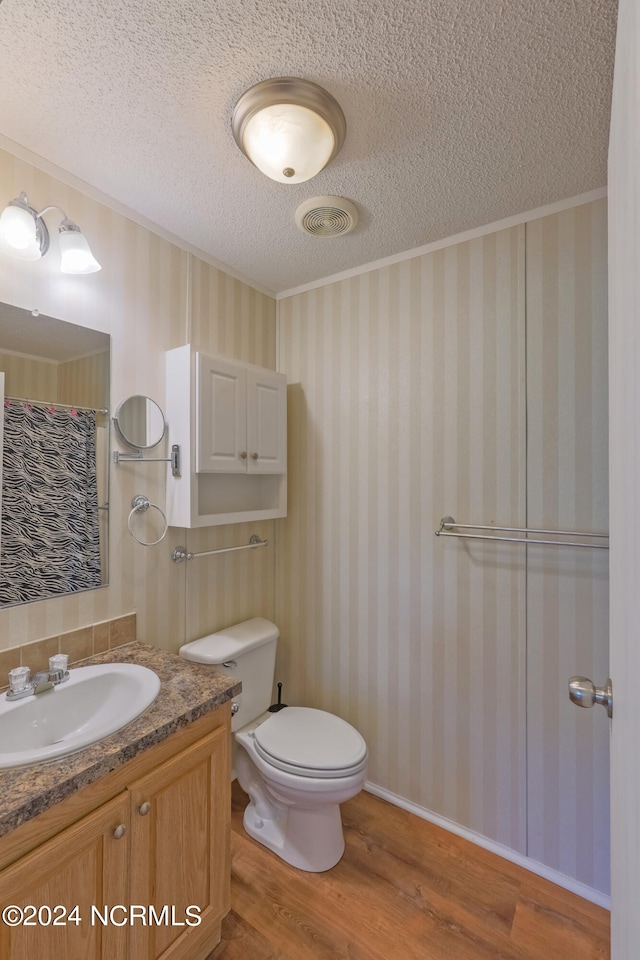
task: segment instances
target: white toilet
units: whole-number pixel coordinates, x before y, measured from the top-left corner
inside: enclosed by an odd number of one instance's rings
[[[285,861],[302,870],[317,872],[328,870],[339,861],[345,849],[339,804],[355,796],[363,788],[367,770],[367,746],[361,735],[345,721],[325,711],[302,707],[287,707],[277,712],[268,712],[273,685],[278,627],[264,618],[253,618],[187,644],[180,649],[180,656],[191,661],[210,664],[242,681],[242,692],[236,699],[238,709],[233,718],[234,766],[240,785],[251,798],[244,815],[244,825],[248,834],[269,848]]]

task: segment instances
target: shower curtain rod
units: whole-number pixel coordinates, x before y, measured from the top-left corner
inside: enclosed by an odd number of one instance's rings
[[[583,537],[608,539],[608,534],[573,531],[550,530],[534,528],[505,527],[488,525],[458,524],[451,516],[442,517],[439,529],[434,532],[436,536],[519,543],[527,545],[536,544],[562,546],[583,547],[595,549],[610,549],[608,544],[593,543],[576,541],[537,539],[530,539],[529,534],[553,536]],[[525,536],[511,537],[452,532],[454,528],[458,530],[485,530],[523,534]]]
[[[33,406],[60,409],[76,410],[86,412],[108,414],[108,408],[90,408],[75,404],[66,404],[53,401],[48,402],[26,398],[13,397],[5,395],[4,399],[11,401],[29,404]]]

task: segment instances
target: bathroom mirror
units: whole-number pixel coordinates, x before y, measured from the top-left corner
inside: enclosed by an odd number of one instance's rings
[[[0,608],[105,586],[108,581],[108,507],[110,338],[107,334],[0,302],[0,371],[4,374],[0,548]]]
[[[143,395],[136,395],[127,398],[119,404],[114,415],[113,420],[119,437],[129,446],[141,449],[148,449],[154,447],[163,439],[166,428],[166,423],[163,411],[155,401]]]

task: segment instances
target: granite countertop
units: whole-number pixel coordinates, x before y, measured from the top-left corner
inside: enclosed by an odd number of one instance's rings
[[[23,767],[0,770],[0,837],[78,791],[99,779],[181,728],[215,709],[241,691],[240,682],[207,666],[187,661],[147,644],[133,642],[74,664],[71,668],[111,662],[137,663],[153,670],[161,679],[161,688],[156,700],[137,718],[115,733],[74,753],[43,763]]]

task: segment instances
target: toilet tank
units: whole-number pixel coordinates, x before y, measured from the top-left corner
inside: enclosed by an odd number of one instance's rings
[[[267,619],[256,617],[231,626],[191,642],[181,647],[179,651],[180,656],[191,661],[210,665],[220,672],[233,676],[242,681],[242,692],[233,699],[240,707],[232,722],[232,730],[236,731],[254,720],[267,710],[271,702],[275,665],[276,647],[279,631],[276,625]]]

